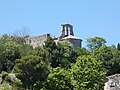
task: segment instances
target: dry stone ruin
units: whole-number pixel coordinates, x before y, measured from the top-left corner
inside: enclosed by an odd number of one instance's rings
[[[25,43],[30,45],[34,47],[33,48],[37,47],[38,46],[44,45],[44,43],[47,39],[49,35],[50,36],[49,34],[44,34],[42,35],[33,37],[29,37],[25,38]]]
[[[61,27],[61,32],[59,36],[55,38],[53,38],[55,42],[60,42],[66,40],[72,45],[76,47],[81,47],[82,40],[74,36],[73,27],[72,25],[68,24],[62,24]],[[38,46],[44,45],[44,43],[50,35],[51,34],[43,34],[43,35],[32,37],[28,37],[25,39],[25,43],[33,46],[33,48],[37,47]]]

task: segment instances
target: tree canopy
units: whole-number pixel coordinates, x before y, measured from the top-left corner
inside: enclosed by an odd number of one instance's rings
[[[104,45],[105,45],[106,41],[104,38],[99,37],[95,37],[93,38],[87,38],[87,42],[86,40],[87,44],[88,42],[87,47],[91,50],[97,48],[99,48]]]
[[[87,40],[87,48],[74,47],[70,45],[67,41],[57,42],[57,43],[50,37],[45,41],[45,45],[34,48],[31,46],[24,43],[23,38],[24,37],[18,37],[10,36],[6,34],[4,34],[4,35],[0,37],[0,73],[1,79],[0,77],[1,82],[0,89],[1,89],[5,90],[3,88],[11,90],[103,90],[103,88],[106,78],[104,77],[111,75],[120,73],[120,48],[119,50],[120,45],[114,46],[116,45],[108,46],[106,45],[106,41],[105,39],[101,37],[97,37],[89,38]],[[8,75],[12,75],[12,77],[10,76]]]

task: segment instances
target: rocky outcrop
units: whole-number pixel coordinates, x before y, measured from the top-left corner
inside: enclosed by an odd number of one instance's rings
[[[104,90],[120,90],[120,74],[116,74],[114,75],[108,76],[107,79],[108,79],[106,83],[105,82]]]

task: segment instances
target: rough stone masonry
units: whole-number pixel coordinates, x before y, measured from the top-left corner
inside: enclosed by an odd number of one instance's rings
[[[68,24],[62,24],[61,27],[61,32],[59,36],[55,38],[53,38],[56,43],[59,42],[66,40],[70,43],[70,45],[77,47],[81,47],[82,40],[74,36],[73,27],[72,25]],[[34,49],[36,47],[39,46],[46,44],[44,43],[47,39],[49,35],[50,37],[50,34],[43,34],[43,35],[32,37],[28,37],[25,39],[25,43],[33,46]]]

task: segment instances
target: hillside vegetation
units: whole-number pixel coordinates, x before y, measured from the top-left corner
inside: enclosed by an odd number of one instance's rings
[[[88,38],[87,41],[87,50],[86,48],[82,48],[71,46],[69,44],[66,40],[62,43],[57,43],[57,45],[51,37],[49,37],[46,42],[45,40],[45,45],[34,48],[34,50],[32,46],[24,44],[24,37],[19,37],[9,36],[6,34],[0,37],[0,90],[103,90],[103,87],[106,80],[106,76],[112,75],[115,74],[120,73],[120,45],[114,46],[115,45],[109,46],[106,45],[106,40],[100,37]]]

